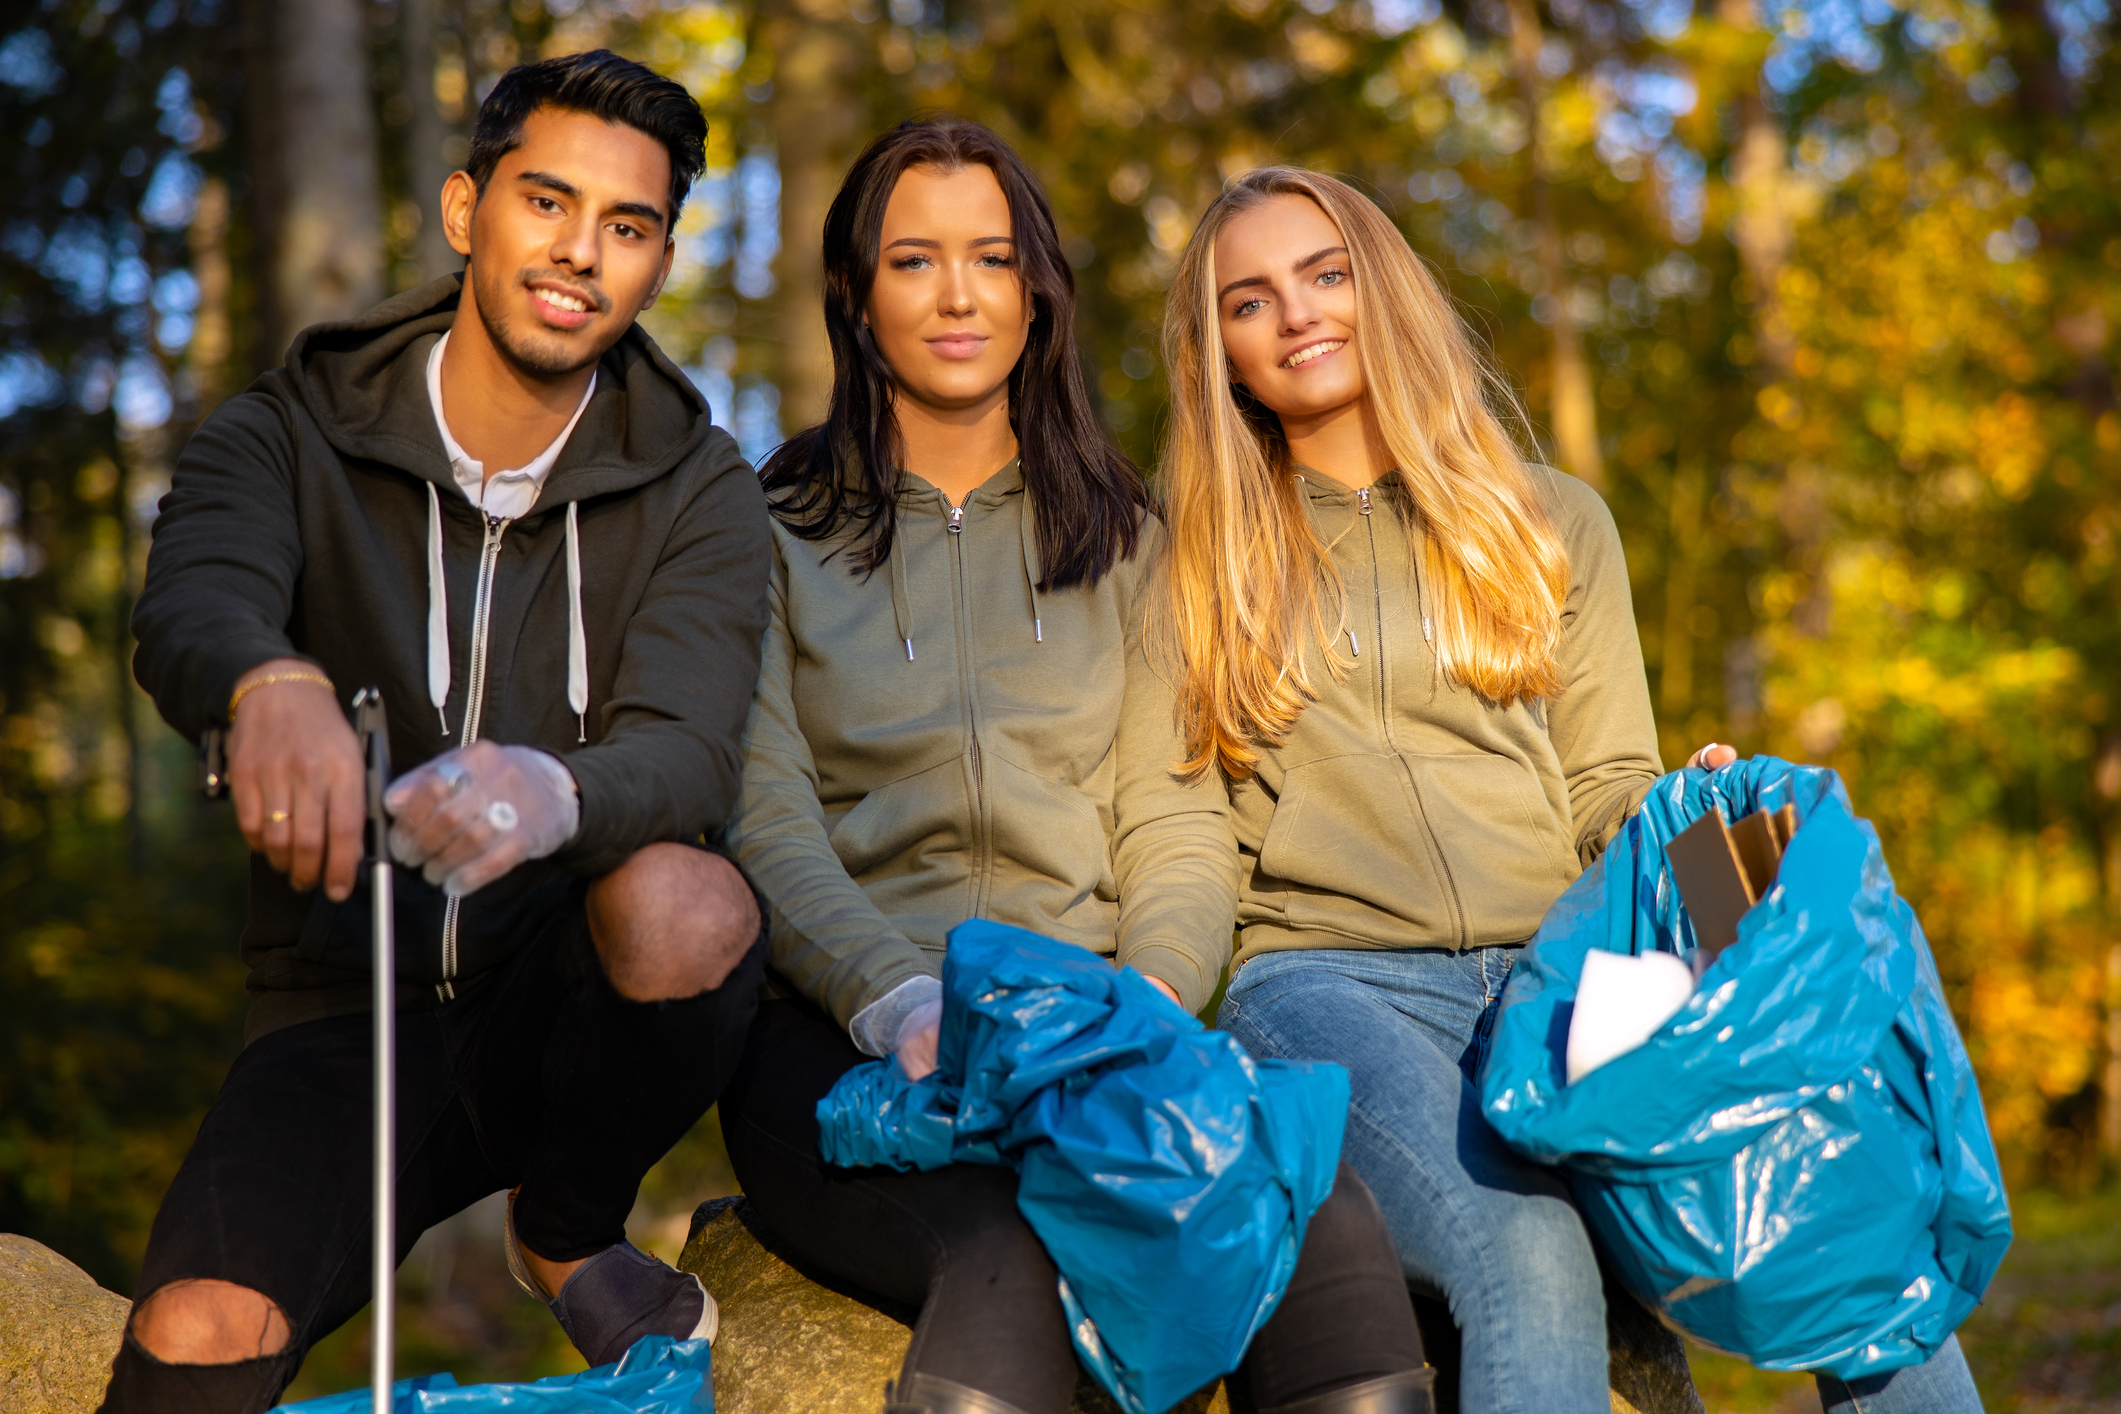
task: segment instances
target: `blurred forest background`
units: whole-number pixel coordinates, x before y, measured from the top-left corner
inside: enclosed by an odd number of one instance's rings
[[[754,458],[821,413],[827,374],[817,296],[817,231],[846,162],[869,134],[916,110],[949,109],[993,124],[1048,182],[1084,296],[1080,335],[1106,422],[1151,468],[1165,404],[1156,342],[1163,289],[1194,219],[1226,177],[1270,159],[1317,165],[1361,182],[1441,273],[1525,394],[1543,455],[1603,490],[1622,527],[1667,762],[1711,738],[1840,769],[1929,930],[2033,1238],[2072,1272],[2121,1222],[2110,1182],[2121,1162],[2121,438],[2113,362],[2121,286],[2121,90],[2107,68],[2108,0],[306,0],[8,0],[0,6],[0,321],[0,1228],[32,1234],[127,1291],[156,1205],[240,1036],[242,851],[225,808],[195,798],[190,756],[130,681],[127,620],[172,454],[203,415],[279,357],[293,332],[455,268],[433,212],[481,95],[517,60],[607,44],[681,80],[710,113],[709,167],[686,210],[671,290],[646,321]],[[2008,1315],[2065,1331],[2053,1391],[2121,1397],[2121,1289],[2103,1277],[2082,1317]],[[661,1236],[717,1178],[710,1124],[648,1185],[643,1222]],[[442,1322],[429,1344],[470,1378],[512,1347],[499,1326]],[[450,1286],[453,1245],[407,1279]],[[538,1312],[524,1339],[564,1363]]]

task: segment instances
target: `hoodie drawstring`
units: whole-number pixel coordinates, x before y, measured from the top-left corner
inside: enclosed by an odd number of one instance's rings
[[[905,649],[907,661],[914,661],[913,631],[913,618],[906,586],[903,551],[895,546],[893,551],[887,555],[890,578],[895,627]]]
[[[570,708],[578,715],[578,743],[586,744],[586,709],[589,699],[586,641],[582,603],[581,572],[577,502],[571,501],[567,503],[566,525],[567,576],[569,595],[569,639],[567,698]]]
[[[451,683],[451,661],[448,630],[448,609],[443,552],[443,540],[439,495],[434,482],[427,482],[430,507],[428,531],[428,566],[427,677],[430,700],[438,714],[441,736],[449,736],[446,709]]]
[[[1043,630],[1039,592],[1040,564],[1036,539],[1036,529],[1027,497],[1020,516],[1020,554],[1035,642],[1043,644]],[[914,661],[914,618],[907,586],[903,551],[895,546],[894,551],[887,556],[891,583],[892,604],[896,631],[905,648],[907,661]]]
[[[430,700],[437,712],[443,737],[449,736],[446,709],[452,678],[440,499],[435,483],[429,482],[428,554],[427,679]],[[581,571],[577,502],[568,502],[566,517],[566,565],[569,600],[569,638],[567,680],[567,702],[578,718],[578,743],[586,743],[586,710],[589,700],[589,689]]]

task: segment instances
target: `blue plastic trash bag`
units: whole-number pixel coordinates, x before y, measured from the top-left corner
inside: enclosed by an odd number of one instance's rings
[[[709,1345],[704,1339],[675,1342],[664,1336],[647,1336],[635,1343],[618,1363],[520,1384],[498,1383],[461,1386],[447,1373],[400,1381],[393,1386],[393,1414],[712,1414],[713,1402]],[[372,1407],[372,1393],[366,1388],[284,1406],[281,1414],[367,1414]]]
[[[973,921],[952,930],[944,966],[944,1006],[936,1071],[914,1083],[890,1060],[850,1070],[818,1106],[822,1154],[835,1165],[931,1169],[954,1161],[1005,1164],[1020,1170],[1018,1206],[1054,1260],[1075,1346],[1085,1366],[1130,1414],[1157,1414],[1234,1368],[1287,1289],[1308,1220],[1333,1185],[1349,1096],[1347,1073],[1336,1065],[1254,1060],[1226,1033],[1208,1031],[1130,968],[1118,969],[1087,950],[991,922]]]
[[[1679,1330],[1764,1368],[1821,1370],[1847,1380],[1917,1364],[1935,1352],[1981,1299],[2012,1234],[2000,1170],[1972,1071],[1918,920],[1896,892],[1873,827],[1856,817],[1834,772],[1757,757],[1710,772],[1692,768],[1664,776],[1604,854],[1554,905],[1513,971],[1480,1081],[1485,1114],[1514,1149],[1566,1168],[1585,1219],[1631,1289]],[[1768,895],[1743,916],[1736,940],[1707,969],[1691,999],[1641,1046],[1566,1085],[1562,1058],[1577,983],[1587,951],[1692,953],[1695,941],[1666,862],[1665,844],[1714,805],[1730,820],[1793,803],[1799,825]]]

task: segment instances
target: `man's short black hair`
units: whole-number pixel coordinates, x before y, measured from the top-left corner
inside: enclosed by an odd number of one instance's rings
[[[703,168],[707,123],[698,105],[681,85],[608,50],[600,49],[513,67],[500,78],[479,108],[466,168],[482,196],[502,157],[521,145],[524,123],[532,113],[544,107],[583,112],[610,122],[626,124],[658,140],[666,149],[671,167],[668,238],[691,184]]]

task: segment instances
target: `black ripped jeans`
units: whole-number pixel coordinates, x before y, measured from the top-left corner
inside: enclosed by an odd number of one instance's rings
[[[921,1311],[901,1372],[943,1378],[1006,1401],[1029,1414],[1065,1414],[1077,1384],[1077,1367],[1052,1261],[1016,1206],[1017,1175],[1010,1169],[962,1163],[923,1173],[829,1167],[819,1155],[815,1107],[845,1071],[868,1060],[825,1014],[803,1001],[763,1002],[737,1073],[722,1096],[720,1113],[732,1163],[748,1198],[775,1233],[801,1259],[890,1303]],[[1239,1399],[1266,1408],[1424,1365],[1422,1346],[1397,1258],[1376,1202],[1351,1168],[1341,1165],[1334,1190],[1314,1215],[1285,1299],[1257,1336],[1232,1386]]]
[[[604,977],[579,899],[491,974],[447,1004],[398,1016],[398,1256],[400,1262],[425,1229],[496,1191],[522,1185],[514,1222],[529,1249],[559,1262],[586,1257],[620,1241],[643,1175],[710,1107],[738,1061],[764,973],[763,937],[717,989],[682,1000],[639,1002],[622,997]],[[284,1313],[293,1334],[285,1351],[229,1365],[172,1365],[154,1359],[127,1332],[103,1409],[114,1414],[247,1414],[273,1405],[312,1345],[371,1300],[372,1018],[363,1013],[308,1022],[262,1036],[239,1055],[155,1219],[137,1288],[141,1298],[184,1279],[219,1279],[262,1292]]]

